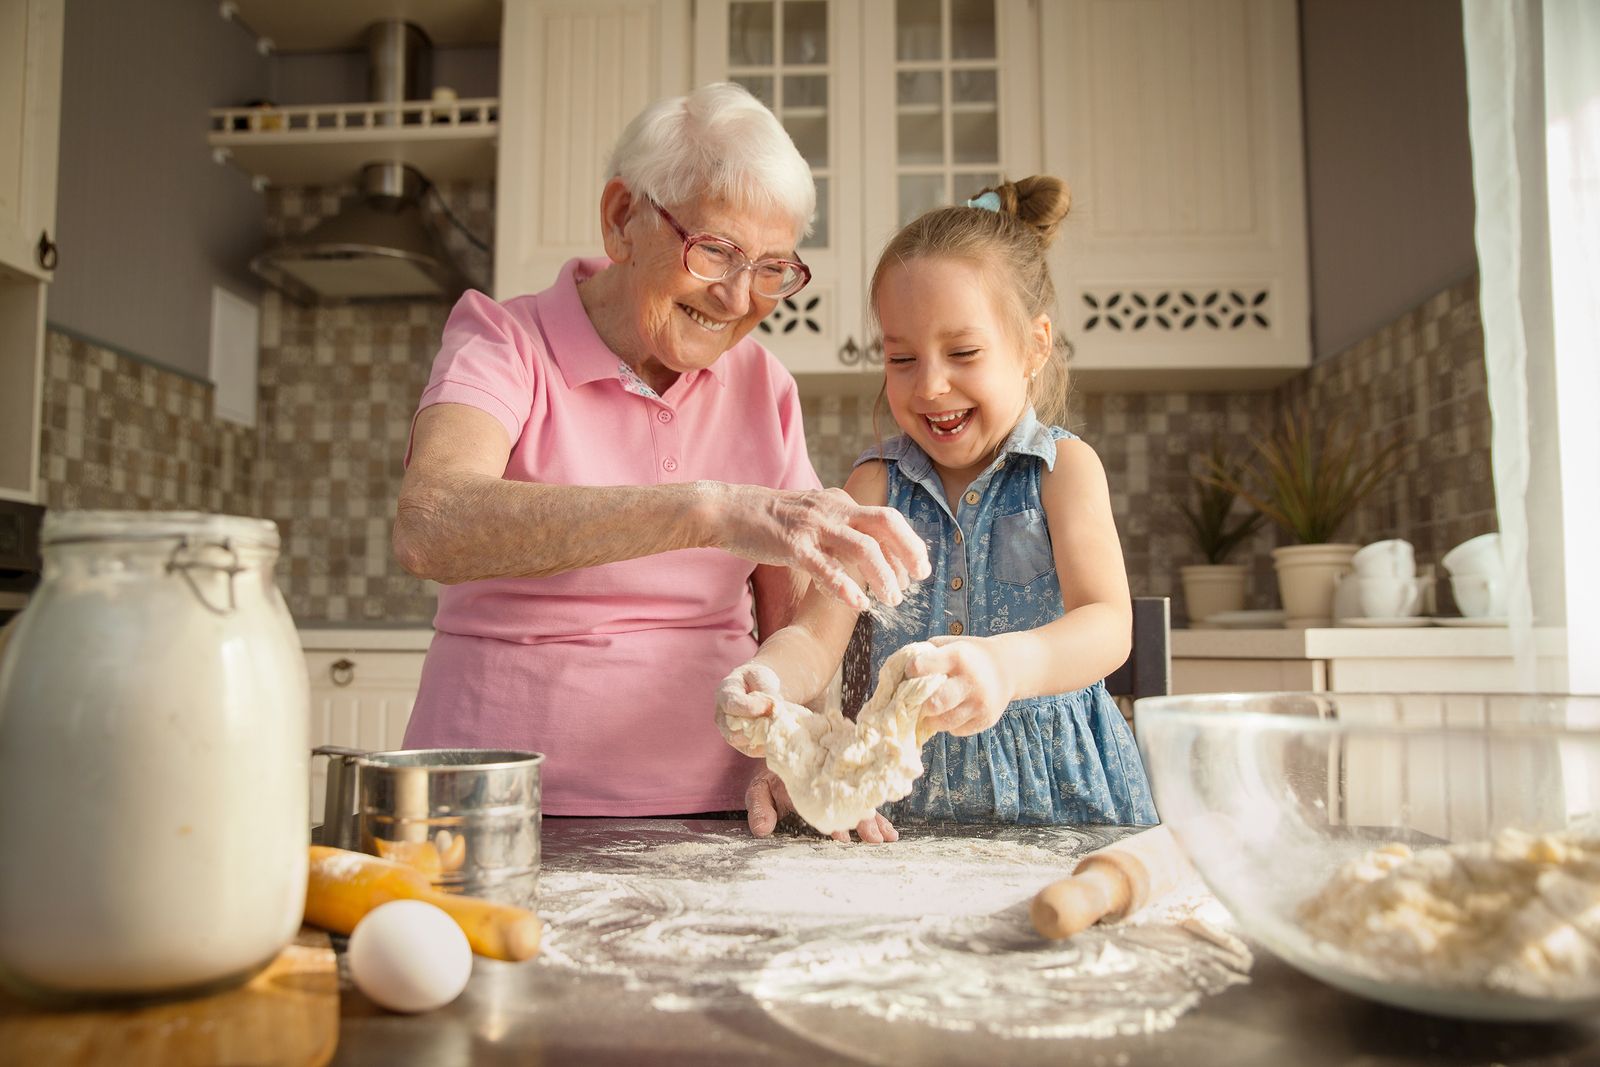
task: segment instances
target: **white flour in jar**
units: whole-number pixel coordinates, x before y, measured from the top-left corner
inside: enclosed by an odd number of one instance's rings
[[[291,620],[270,577],[278,536],[269,522],[228,517],[164,513],[68,512],[46,516],[46,578],[20,619],[0,670],[0,886],[0,970],[36,989],[67,995],[138,994],[180,990],[241,976],[272,959],[299,928],[306,886],[308,690],[303,659]],[[205,545],[230,538],[237,555]],[[201,546],[176,552],[182,534]]]
[[[871,846],[792,838],[758,840],[735,833],[675,832],[648,846],[613,848],[599,861],[585,854],[585,870],[565,869],[559,856],[550,858],[541,877],[540,912],[549,923],[544,946],[545,964],[619,976],[632,988],[652,991],[656,1010],[692,1010],[728,996],[754,996],[778,1021],[808,1032],[826,1015],[828,1032],[848,1033],[847,1015],[870,1027],[891,1019],[944,1042],[961,1037],[1105,1037],[1164,1031],[1203,996],[1246,981],[1252,959],[1220,904],[1196,882],[1120,924],[1095,926],[1067,942],[1049,943],[1032,930],[1026,905],[1036,891],[1069,873],[1075,856],[1109,842],[1113,834],[1056,827],[1022,831],[1027,841],[943,836],[936,829],[912,827],[893,845]]]

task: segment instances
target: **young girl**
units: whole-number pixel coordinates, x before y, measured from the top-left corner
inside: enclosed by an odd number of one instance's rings
[[[933,573],[874,623],[871,679],[893,651],[915,640],[937,645],[910,661],[906,677],[943,673],[949,680],[927,701],[923,726],[938,729],[921,751],[926,770],[909,796],[888,806],[889,818],[1024,823],[1154,823],[1156,816],[1135,742],[1101,680],[1128,656],[1131,637],[1130,597],[1102,464],[1089,445],[1052,423],[1065,415],[1065,366],[1048,311],[1055,301],[1045,251],[1069,206],[1068,188],[1056,177],[1038,176],[988,190],[966,205],[929,211],[900,231],[885,248],[871,282],[870,298],[883,335],[886,403],[902,434],[861,455],[844,489],[860,503],[896,507],[930,546]],[[856,621],[855,611],[813,589],[794,619],[726,680],[718,695],[718,718],[759,715],[771,706],[760,692],[804,704],[819,696],[840,662]],[[897,836],[869,820],[858,828],[864,840]]]

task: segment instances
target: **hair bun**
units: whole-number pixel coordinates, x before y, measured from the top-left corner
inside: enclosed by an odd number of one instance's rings
[[[1049,175],[1036,175],[1013,182],[1004,182],[994,190],[1000,197],[1002,210],[1033,230],[1047,246],[1055,239],[1059,224],[1068,214],[1071,204],[1070,190],[1062,179]]]

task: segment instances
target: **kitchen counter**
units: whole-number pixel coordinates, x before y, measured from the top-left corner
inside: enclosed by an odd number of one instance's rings
[[[808,847],[794,838],[754,842],[739,823],[669,820],[546,819],[543,914],[557,914],[542,958],[516,965],[478,959],[465,994],[442,1010],[412,1017],[383,1013],[345,983],[336,1065],[546,1064],[771,1064],[780,1067],[825,1064],[1061,1064],[1309,1067],[1360,1062],[1366,1067],[1538,1062],[1545,1065],[1600,1063],[1600,1024],[1521,1027],[1462,1023],[1394,1010],[1335,991],[1258,950],[1247,981],[1202,998],[1168,1030],[1107,1038],[1004,1037],[943,1029],[910,1018],[886,1019],[837,1004],[776,1003],[731,986],[716,996],[705,996],[719,957],[706,939],[661,940],[662,919],[695,920],[666,889],[628,889],[628,875],[658,869],[676,851],[702,857],[682,864],[681,876],[706,885],[727,879],[731,855],[773,859],[776,850]],[[1114,828],[969,828],[910,829],[903,844],[942,839],[948,848],[994,849],[1009,842],[1059,853],[1064,872],[1072,855],[1126,833]],[[725,939],[747,929],[744,956],[755,974],[767,975],[780,955],[805,950],[808,943],[771,943],[755,918],[719,917]],[[602,944],[663,949],[652,966],[614,967],[612,958],[584,967],[573,963],[585,930]],[[879,928],[863,921],[834,929],[848,970],[856,964],[849,945],[870,945]],[[1014,973],[1050,981],[1050,969],[1028,958],[1046,948],[1019,940],[1004,952],[1018,963]],[[1086,945],[1117,941],[1134,950],[1128,928],[1101,928],[1080,935]],[[792,872],[781,882],[742,882],[744,891],[805,889],[804,876]],[[930,872],[918,893],[933,903],[957,891]],[[835,845],[815,840],[818,857],[870,862]],[[1022,912],[1014,906],[987,920],[1022,924],[1018,937],[1032,939]],[[622,900],[639,913],[633,923],[618,921],[601,904]],[[892,845],[878,848],[871,862],[896,863]],[[1008,1009],[999,993],[992,1002],[997,1015]],[[902,965],[917,967],[924,958],[913,953]]]
[[[1510,631],[1503,627],[1420,626],[1383,628],[1351,627],[1252,630],[1180,629],[1171,633],[1173,693],[1293,691],[1342,692],[1508,692],[1517,690]],[[1566,689],[1565,632],[1557,628],[1534,629],[1540,688],[1550,692]]]
[[[325,623],[299,623],[297,629],[302,648],[307,651],[427,651],[434,634],[432,626],[421,624],[400,624],[389,626],[378,626],[368,623],[345,626]]]

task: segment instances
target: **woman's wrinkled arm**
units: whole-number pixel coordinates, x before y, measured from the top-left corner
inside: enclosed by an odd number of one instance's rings
[[[566,486],[506,480],[503,476],[511,445],[505,431],[494,417],[468,405],[438,404],[422,410],[414,425],[411,461],[401,489],[393,535],[395,555],[407,572],[447,584],[494,577],[540,577],[684,548],[717,547],[756,563],[797,569],[827,595],[864,611],[869,602],[852,572],[885,603],[898,603],[903,587],[929,572],[925,547],[894,509],[860,506],[840,490],[790,491],[706,481],[655,486]]]
[[[591,487],[554,485],[508,480],[502,477],[511,448],[504,429],[494,417],[468,405],[440,404],[423,409],[415,423],[411,461],[402,484],[393,532],[393,546],[398,561],[410,574],[447,584],[497,577],[538,577],[705,544],[708,507],[695,483],[642,487]]]

